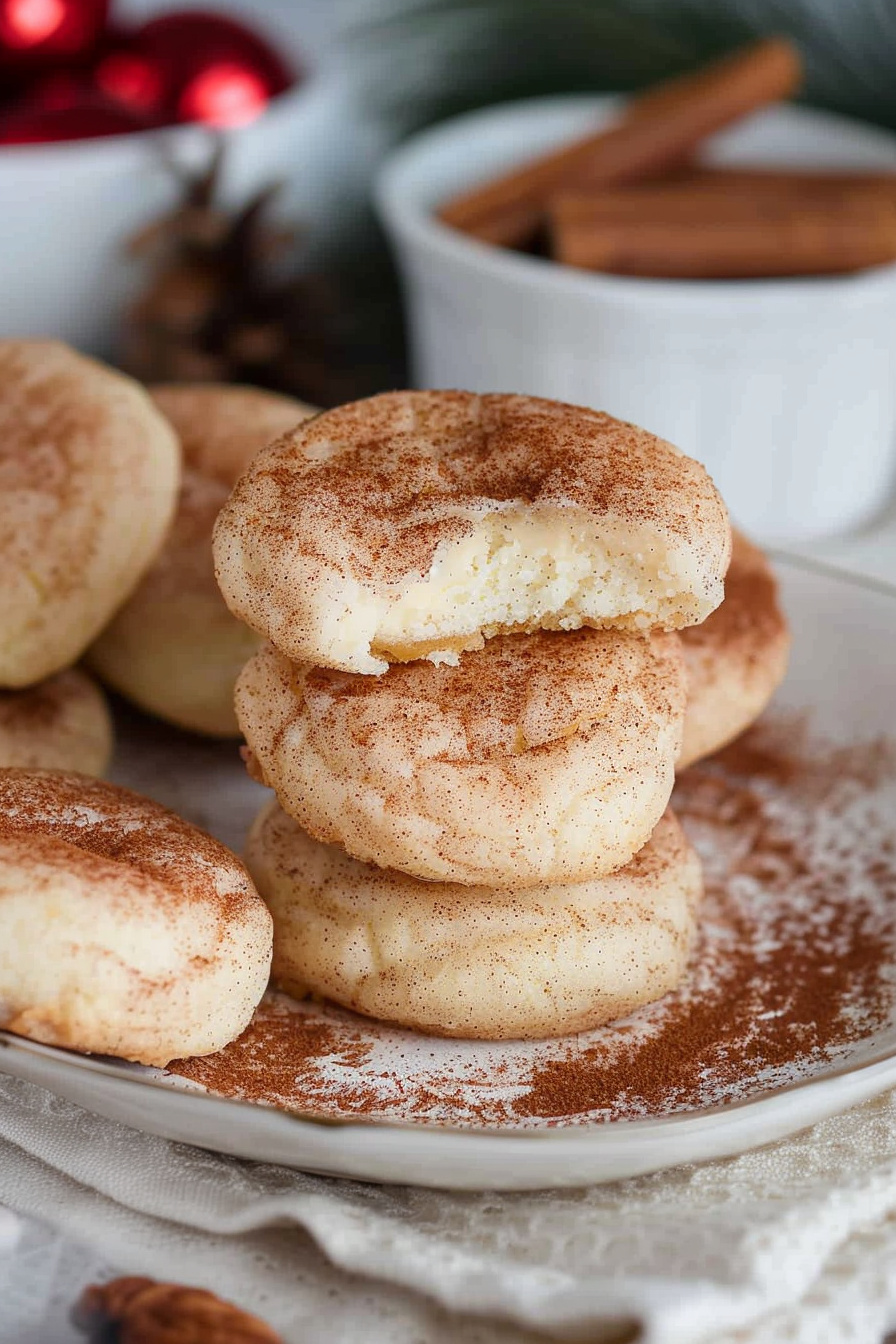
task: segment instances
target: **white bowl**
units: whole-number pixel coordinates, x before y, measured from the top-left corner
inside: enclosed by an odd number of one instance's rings
[[[3,146],[0,153],[0,336],[53,335],[96,354],[113,355],[124,308],[143,282],[142,266],[125,255],[126,240],[144,225],[176,205],[181,191],[170,164],[195,169],[208,163],[213,140],[204,128],[191,125],[121,136],[37,146]],[[314,76],[274,100],[262,116],[247,126],[225,132],[224,197],[238,203],[265,185],[284,178],[285,188],[277,200],[278,213],[299,216],[306,239],[331,241],[340,217],[339,186],[354,171],[346,162],[356,148],[345,132],[346,94],[339,84]]]
[[[617,98],[535,99],[466,115],[415,137],[388,160],[376,185],[379,210],[394,244],[405,290],[417,386],[524,392],[599,407],[663,436],[707,464],[740,524],[765,542],[802,541],[849,529],[870,517],[887,498],[896,462],[896,264],[845,277],[737,282],[666,281],[592,274],[477,242],[437,221],[432,208],[452,195],[613,118],[621,104]],[[830,114],[782,104],[756,115],[707,143],[707,161],[896,169],[896,135]]]

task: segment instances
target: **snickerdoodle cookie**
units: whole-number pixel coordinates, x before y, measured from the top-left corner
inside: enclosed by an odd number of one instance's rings
[[[74,663],[132,590],[160,548],[173,513],[180,474],[180,452],[173,430],[138,383],[54,341],[0,340],[0,687],[29,686]]]
[[[670,811],[663,816],[645,847],[626,867],[609,876],[581,884],[514,889],[424,883],[404,875],[361,864],[339,849],[313,840],[273,802],[258,817],[247,845],[247,865],[274,918],[273,981],[298,998],[310,991],[363,1014],[431,1034],[486,1039],[553,1037],[600,1026],[662,996],[678,984],[686,967],[702,886],[700,863]]]
[[[215,736],[236,736],[239,732],[233,707],[233,685],[241,667],[259,646],[259,637],[228,611],[215,580],[211,543],[213,524],[236,478],[263,446],[315,412],[300,401],[250,387],[184,384],[150,388],[157,407],[167,417],[182,441],[184,474],[175,518],[162,550],[138,586],[89,651],[89,662],[105,681],[142,708],[186,729]]]
[[[641,631],[678,628],[703,620],[721,601],[731,545],[726,509],[704,469],[661,439],[603,413],[532,397],[445,392],[396,392],[322,413],[262,451],[239,480],[215,527],[215,560],[219,583],[230,608],[292,661],[367,673],[381,673],[389,663],[424,658],[445,662],[499,633],[592,626]]]
[[[431,880],[512,888],[591,879],[625,865],[647,840],[669,801],[681,739],[686,691],[679,637],[584,629],[497,637],[480,650],[463,654],[456,667],[422,661],[396,665],[379,677],[292,665],[268,644],[247,665],[237,682],[236,712],[252,753],[251,772],[275,789],[282,806],[319,840],[340,843],[356,858]]]
[[[0,769],[0,1027],[31,1039],[84,1052],[111,1054],[148,1064],[163,1065],[173,1058],[214,1052],[236,1037],[247,1024],[268,980],[272,945],[271,917],[240,862],[220,843],[154,802],[123,789],[74,773]]]
[[[0,691],[0,767],[28,767],[78,771],[90,775],[102,775],[108,765],[113,746],[113,728],[105,697],[92,679],[80,669],[68,669],[35,686],[16,691]]]
[[[688,679],[688,697],[679,769],[720,749],[743,731],[761,714],[786,674],[791,640],[786,619],[779,604],[776,578],[764,553],[735,531],[731,563],[726,577],[724,602],[701,624],[680,632]]]

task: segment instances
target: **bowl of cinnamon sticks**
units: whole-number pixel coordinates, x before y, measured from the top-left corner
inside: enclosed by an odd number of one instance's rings
[[[737,501],[737,522],[767,543],[803,541],[855,528],[886,504],[896,464],[896,134],[785,101],[799,91],[802,69],[797,51],[773,38],[636,98],[582,97],[529,100],[468,114],[416,136],[389,158],[376,185],[380,212],[397,254],[408,314],[416,384],[524,392],[594,406],[648,427],[704,462],[726,497]]]

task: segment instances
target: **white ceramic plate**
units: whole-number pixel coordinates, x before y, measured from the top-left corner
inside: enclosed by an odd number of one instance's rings
[[[589,1184],[739,1152],[780,1138],[896,1084],[896,1012],[872,1031],[857,1035],[830,1059],[811,1059],[797,1076],[770,1073],[723,1094],[738,1099],[641,1119],[534,1123],[534,1127],[443,1125],[429,1117],[403,1123],[298,1116],[277,1109],[212,1096],[187,1083],[118,1062],[76,1056],[0,1033],[0,1070],[30,1080],[97,1113],[142,1130],[250,1159],[270,1161],[305,1170],[370,1180],[458,1188],[528,1189]],[[891,734],[896,673],[896,590],[849,578],[800,561],[780,559],[784,600],[795,632],[792,670],[779,698],[780,709],[809,712],[810,728],[846,746]],[[137,722],[130,727],[117,778],[170,804],[238,848],[264,793],[244,777],[231,749],[198,743]],[[520,1050],[512,1044],[488,1047],[492,1057]],[[888,811],[881,825],[896,831],[896,815]],[[892,808],[892,787],[876,800]],[[896,957],[885,973],[896,982]]]

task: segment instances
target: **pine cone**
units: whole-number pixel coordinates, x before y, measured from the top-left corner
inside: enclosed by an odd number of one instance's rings
[[[144,290],[127,311],[120,360],[126,370],[143,382],[200,381],[251,383],[327,407],[400,382],[383,363],[383,322],[353,283],[351,301],[344,283],[283,264],[299,236],[295,229],[284,229],[267,218],[277,184],[261,190],[240,207],[228,211],[217,203],[223,151],[220,144],[206,171],[182,180],[182,201],[173,211],[147,225],[130,241],[129,250],[145,267]]]
[[[87,1333],[94,1344],[282,1344],[280,1337],[261,1321],[207,1291],[182,1285],[161,1283],[142,1277],[123,1277],[103,1285],[92,1285],[85,1290],[71,1315],[75,1326]]]

